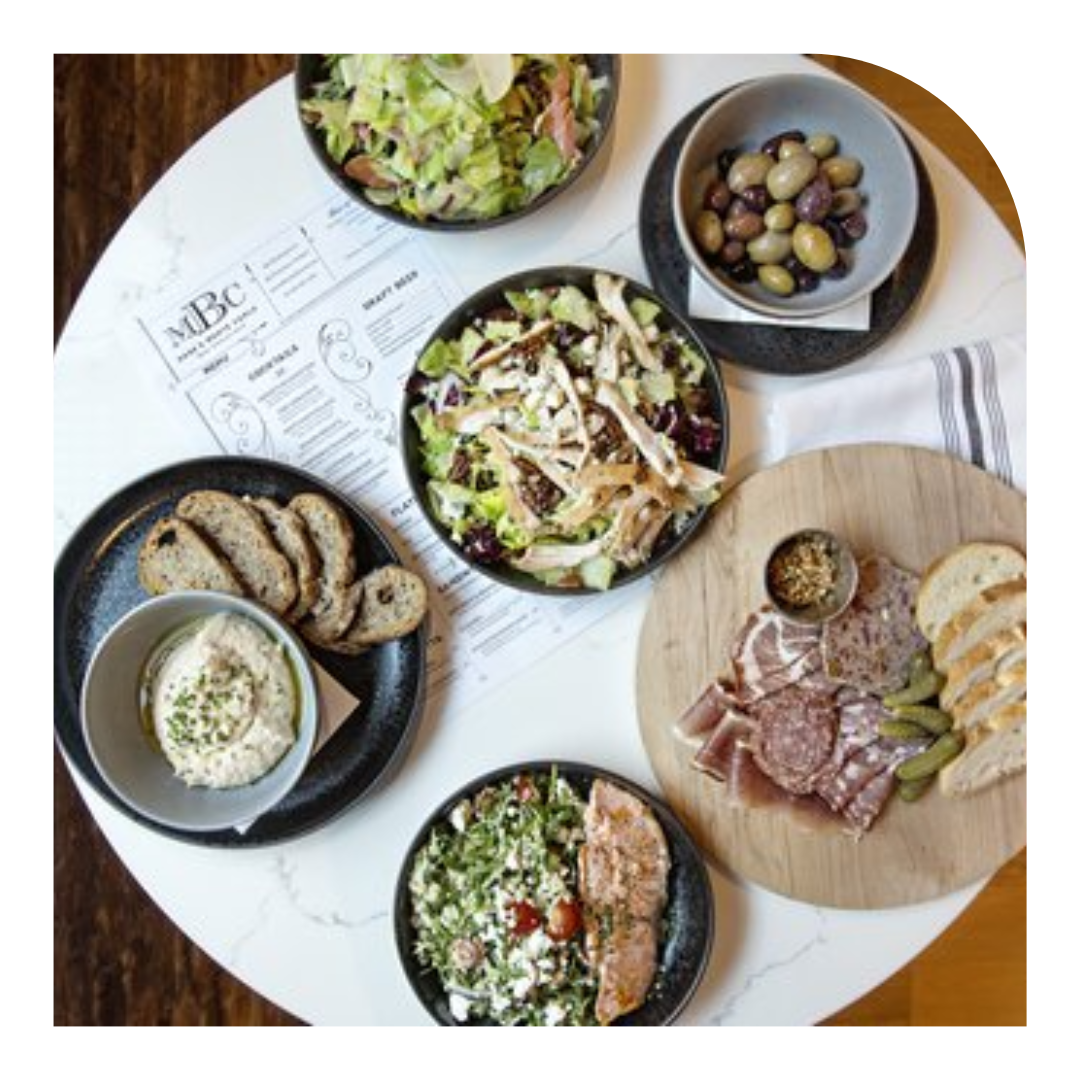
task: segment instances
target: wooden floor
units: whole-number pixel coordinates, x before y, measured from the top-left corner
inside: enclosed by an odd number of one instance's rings
[[[55,59],[55,330],[58,338],[73,304],[112,235],[156,180],[196,139],[246,99],[291,69],[291,56],[68,56]],[[157,909],[123,867],[89,816],[58,755],[55,762],[54,1018],[57,1025],[292,1025],[299,1022],[228,975],[188,940]],[[904,970],[827,1022],[852,1025],[1013,1025],[1026,1023],[1026,857],[1023,853],[1002,869],[961,919]],[[845,58],[815,57],[878,96],[947,153],[982,193],[1020,243],[1022,239],[1014,202],[989,152],[959,118],[932,95],[890,71]]]

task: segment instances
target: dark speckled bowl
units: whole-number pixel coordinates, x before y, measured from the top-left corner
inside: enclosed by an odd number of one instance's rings
[[[478,777],[443,800],[423,824],[405,856],[396,889],[394,912],[395,933],[399,957],[408,979],[425,1009],[441,1026],[464,1026],[451,1015],[447,993],[435,971],[420,964],[414,953],[414,932],[408,882],[415,856],[428,839],[433,828],[447,820],[455,805],[490,785],[496,785],[522,773],[547,774],[554,766],[587,800],[592,782],[601,777],[623,788],[648,804],[664,832],[672,861],[668,883],[669,900],[663,917],[664,932],[657,974],[648,997],[639,1009],[618,1019],[613,1026],[664,1026],[673,1023],[692,997],[708,965],[714,934],[714,901],[706,867],[687,831],[669,808],[640,786],[601,768],[578,763],[550,760],[529,762],[501,768]]]

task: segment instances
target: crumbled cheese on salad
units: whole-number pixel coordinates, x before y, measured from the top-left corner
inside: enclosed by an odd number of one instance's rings
[[[550,774],[517,777],[487,789],[452,810],[447,821],[436,826],[414,860],[409,879],[416,957],[436,971],[447,993],[450,1012],[456,1021],[538,1026],[595,1024],[596,979],[588,964],[581,933],[559,933],[558,905],[577,905],[578,853],[584,842],[584,800],[554,769]]]

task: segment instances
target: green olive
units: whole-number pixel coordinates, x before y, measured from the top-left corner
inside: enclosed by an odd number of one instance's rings
[[[829,212],[830,216],[842,218],[862,208],[862,196],[856,188],[846,187],[833,191]]]
[[[789,257],[792,251],[792,237],[790,232],[772,231],[766,231],[748,243],[746,247],[747,252],[752,261],[757,264],[773,264],[780,263]]]
[[[793,139],[784,139],[780,144],[777,150],[777,160],[782,161],[794,155],[806,152],[805,146],[803,142]]]
[[[805,142],[806,149],[821,161],[836,155],[838,145],[836,137],[829,133],[820,132],[811,134]]]
[[[713,210],[703,210],[695,217],[693,231],[695,240],[700,248],[707,254],[714,254],[720,251],[725,239],[722,221],[719,215]]]
[[[773,199],[779,202],[793,200],[817,173],[819,166],[818,160],[810,153],[801,150],[774,165],[769,171],[765,179],[766,186]]]
[[[834,190],[856,186],[861,178],[863,169],[861,162],[854,158],[840,155],[836,155],[829,158],[821,163],[821,170],[829,181]]]
[[[767,229],[778,232],[790,231],[794,227],[796,220],[795,210],[790,202],[780,202],[772,205],[764,214],[764,220]]]
[[[818,225],[800,222],[793,231],[793,250],[796,257],[808,268],[818,273],[823,273],[831,269],[837,259],[837,252],[833,240],[825,229]]]
[[[764,153],[758,152],[750,152],[739,155],[732,164],[726,178],[728,186],[733,193],[741,194],[746,188],[761,184],[765,181],[766,176],[775,163],[772,157]]]
[[[791,295],[795,289],[795,282],[791,273],[783,265],[761,265],[758,270],[758,279],[762,286],[774,294],[785,297]]]

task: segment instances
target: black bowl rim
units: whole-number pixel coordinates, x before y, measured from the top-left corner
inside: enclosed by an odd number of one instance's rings
[[[442,1025],[442,1019],[418,991],[414,976],[416,965],[411,958],[412,931],[408,879],[416,855],[433,830],[461,800],[492,784],[498,783],[521,773],[543,773],[555,769],[562,775],[578,774],[591,780],[605,779],[622,787],[642,800],[654,813],[670,842],[671,835],[696,856],[689,868],[709,899],[701,958],[692,980],[666,1017],[663,1026],[669,1026],[680,1016],[694,996],[708,968],[716,931],[715,898],[706,862],[686,827],[668,805],[658,796],[623,776],[603,767],[575,760],[542,758],[494,768],[463,784],[445,798],[428,814],[406,850],[396,881],[393,904],[394,935],[399,962],[417,999],[429,1015]],[[615,1023],[619,1026],[634,1026],[631,1013]]]
[[[602,106],[601,126],[595,138],[586,150],[576,168],[559,184],[543,192],[533,201],[510,213],[487,219],[456,222],[430,218],[420,221],[391,208],[378,205],[367,199],[359,188],[350,181],[329,157],[325,145],[312,125],[305,122],[300,108],[310,81],[301,70],[311,58],[320,57],[326,54],[296,54],[293,81],[296,115],[308,144],[322,168],[337,186],[362,206],[385,219],[407,227],[431,232],[468,233],[486,230],[516,221],[540,209],[574,184],[596,158],[614,126],[621,81],[621,54],[583,54],[608,56],[610,60],[610,92]]]
[[[665,320],[684,337],[702,356],[715,382],[716,391],[712,416],[721,426],[721,444],[711,467],[722,473],[726,467],[730,444],[730,410],[721,366],[697,331],[684,316],[650,287],[621,272],[577,264],[564,264],[517,271],[476,290],[446,315],[424,342],[406,380],[400,416],[400,443],[404,469],[412,495],[423,516],[443,544],[468,567],[505,586],[542,596],[557,597],[606,595],[651,574],[680,551],[700,529],[713,507],[707,506],[700,509],[683,532],[657,557],[630,571],[616,573],[608,590],[599,590],[581,586],[547,586],[532,575],[501,564],[482,564],[468,558],[431,511],[426,496],[426,485],[409,450],[416,437],[411,411],[418,395],[407,389],[409,381],[417,371],[416,364],[432,342],[462,328],[463,315],[484,295],[546,284],[577,283],[601,273],[624,279],[628,287],[638,295],[658,305]]]

